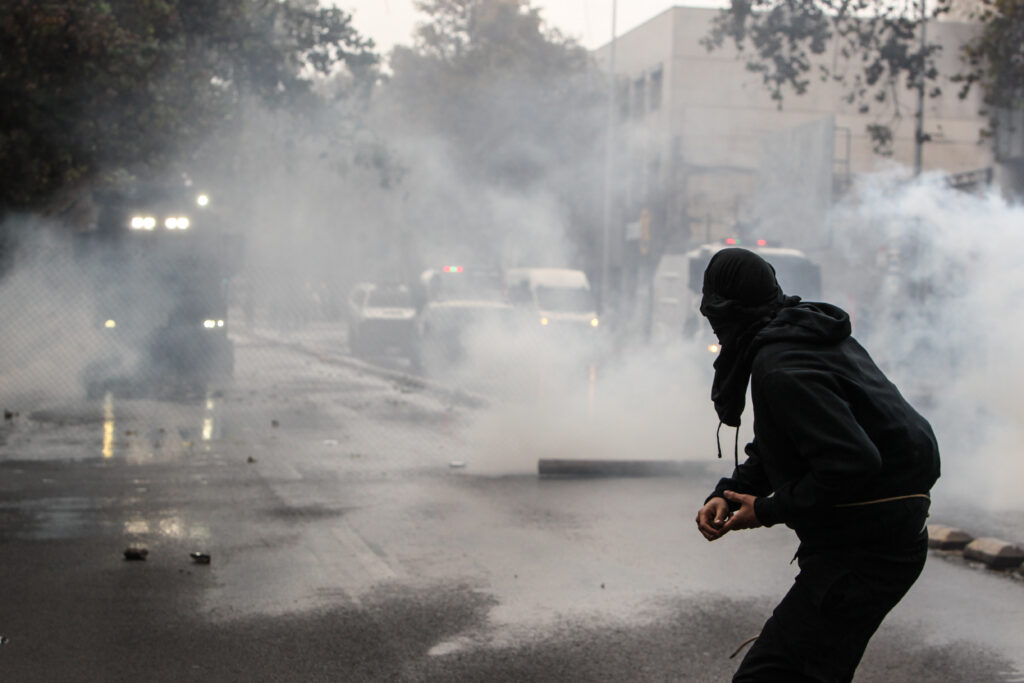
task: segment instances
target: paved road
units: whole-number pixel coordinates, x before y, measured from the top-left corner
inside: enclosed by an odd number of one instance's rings
[[[237,382],[217,393],[86,402],[72,395],[26,398],[0,432],[0,633],[11,640],[0,648],[3,681],[215,680],[722,681],[734,670],[733,648],[755,632],[796,571],[789,561],[796,544],[785,528],[738,533],[709,545],[691,528],[694,508],[727,465],[711,459],[705,476],[606,480],[537,479],[537,455],[588,456],[602,450],[662,453],[679,435],[619,420],[585,397],[553,416],[550,406],[479,407],[344,363],[253,340],[239,345]],[[918,585],[872,641],[857,681],[1024,681],[1024,615],[1019,608],[1024,583],[934,555]],[[145,562],[125,562],[121,552],[132,543],[149,548]],[[211,565],[192,564],[192,551],[210,552]],[[637,397],[610,404],[620,413]]]

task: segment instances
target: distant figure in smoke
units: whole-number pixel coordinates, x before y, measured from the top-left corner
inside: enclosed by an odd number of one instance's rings
[[[906,401],[852,336],[849,315],[831,304],[805,302],[782,293],[771,265],[751,251],[734,248],[717,252],[705,270],[701,308],[719,339],[721,350],[715,364],[712,399],[722,424],[739,427],[749,381],[754,414],[754,440],[745,447],[746,462],[737,461],[732,477],[722,478],[697,515],[698,530],[711,542],[731,531],[784,523],[797,532],[800,573],[746,655],[732,681],[851,681],[871,635],[921,574],[928,550],[924,527],[930,503],[929,492],[940,472],[938,447],[931,426]]]

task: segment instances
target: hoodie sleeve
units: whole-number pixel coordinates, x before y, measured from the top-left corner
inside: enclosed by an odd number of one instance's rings
[[[856,500],[864,487],[882,467],[881,454],[859,423],[832,376],[812,370],[776,370],[759,379],[755,408],[761,411],[760,419],[766,419],[794,445],[797,464],[802,471],[801,475],[776,488],[772,497],[759,499],[754,506],[760,522],[768,526],[778,522],[793,523],[839,503]]]
[[[727,490],[758,496],[767,495],[771,490],[767,477],[762,466],[756,440],[744,446],[747,460],[735,467],[732,476],[720,479],[711,495],[706,498],[705,503],[713,497],[724,497],[723,493]],[[730,508],[735,511],[739,507],[738,503],[729,502]]]

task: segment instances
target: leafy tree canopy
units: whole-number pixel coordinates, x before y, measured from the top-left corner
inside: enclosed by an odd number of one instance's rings
[[[921,45],[920,32],[923,0],[732,0],[731,5],[714,19],[712,30],[702,43],[711,51],[731,40],[739,50],[753,50],[746,67],[762,76],[765,86],[781,106],[786,91],[799,95],[805,93],[813,78],[838,81],[845,86],[844,99],[864,113],[876,108],[885,111],[891,118],[867,126],[879,153],[889,153],[892,139],[890,125],[902,116],[907,107],[901,95],[909,88],[927,87],[930,97],[940,94],[934,57],[940,46],[933,44]],[[949,10],[948,0],[939,0],[932,11],[933,16]],[[834,50],[835,60],[821,59],[827,50]]]
[[[297,106],[315,97],[312,84],[316,74],[327,75],[346,67],[358,81],[372,82],[377,59],[372,42],[361,37],[351,25],[351,15],[337,9],[321,7],[311,0],[3,0],[0,32],[0,211],[53,208],[61,193],[99,182],[115,169],[154,170],[194,150],[211,130],[225,121],[244,96],[253,95],[273,106]]]
[[[457,151],[468,170],[500,184],[522,188],[545,178],[550,154],[571,155],[585,145],[593,145],[593,132],[579,125],[600,96],[595,84],[590,83],[589,56],[585,49],[544,24],[538,10],[530,6],[529,0],[424,0],[416,6],[432,20],[418,27],[415,49],[397,47],[392,57],[393,78],[389,89],[405,112],[416,112],[412,124],[429,133],[445,138]]]
[[[463,182],[500,192],[505,197],[541,192],[554,200],[573,226],[593,225],[600,217],[584,215],[601,209],[595,185],[601,178],[606,89],[584,48],[547,25],[529,0],[421,0],[416,7],[429,19],[418,27],[413,48],[397,47],[390,58],[393,75],[387,87],[387,97],[405,132],[441,143]],[[464,232],[468,239],[491,240],[478,213],[480,202],[469,202],[460,220],[450,205],[447,229]],[[585,239],[581,231],[576,242],[581,245]]]
[[[978,0],[978,6],[969,17],[982,23],[983,29],[979,36],[964,47],[964,57],[967,67],[967,71],[953,79],[964,84],[960,95],[965,96],[972,86],[977,85],[983,89],[983,99],[986,105],[995,108],[1019,108],[1024,100],[1024,4],[1018,0]]]

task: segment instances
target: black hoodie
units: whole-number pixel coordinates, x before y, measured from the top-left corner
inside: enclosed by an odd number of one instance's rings
[[[803,542],[817,544],[839,541],[844,534],[855,533],[865,520],[886,514],[884,505],[847,506],[856,503],[914,494],[927,494],[940,474],[938,445],[928,422],[914,410],[851,335],[849,316],[831,304],[805,302],[782,310],[753,338],[748,351],[751,357],[751,396],[754,412],[754,440],[744,449],[749,458],[718,484],[712,496],[731,490],[757,496],[755,511],[759,521],[767,527],[782,522],[794,529]]]

